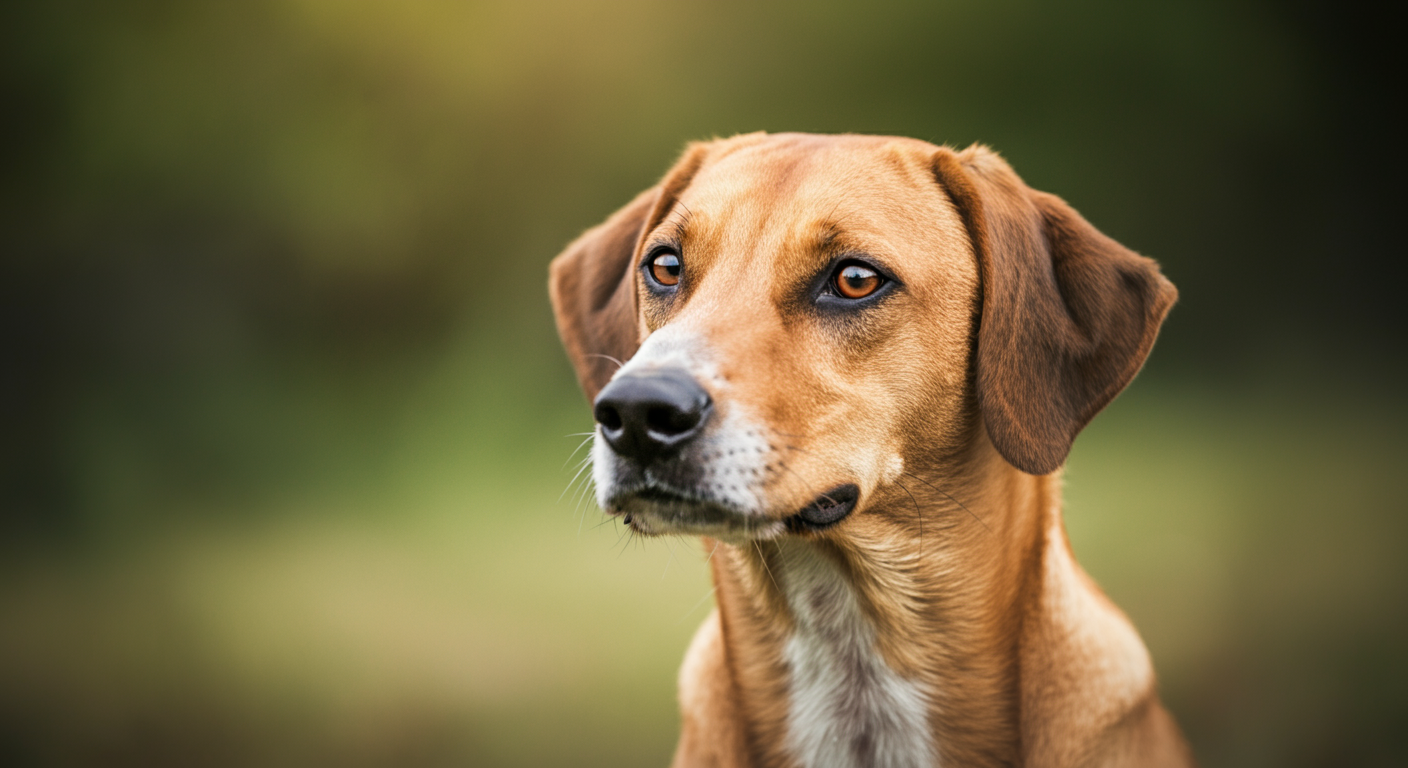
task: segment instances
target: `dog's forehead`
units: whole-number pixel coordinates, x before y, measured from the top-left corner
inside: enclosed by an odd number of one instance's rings
[[[932,157],[937,148],[924,142],[884,137],[781,135],[734,148],[724,141],[681,193],[678,206],[665,225],[685,233],[686,262],[697,279],[736,294],[746,279],[754,290],[782,286],[813,273],[839,252],[867,253],[902,271],[925,270],[937,266],[940,260],[926,257],[951,252],[961,257],[968,249],[963,227],[957,213],[933,174]]]
[[[703,165],[680,199],[692,214],[697,211],[739,226],[747,221],[795,226],[819,219],[844,218],[862,222],[903,211],[899,201],[938,196],[939,191],[927,161],[935,148],[919,141],[860,136],[817,136],[781,135],[760,143],[731,148],[727,143]]]

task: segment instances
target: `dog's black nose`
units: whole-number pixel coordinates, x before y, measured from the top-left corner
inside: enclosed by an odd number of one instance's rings
[[[594,405],[594,415],[607,442],[617,454],[644,464],[672,454],[701,431],[712,410],[710,397],[689,374],[680,369],[666,368],[625,374],[612,381],[599,393]]]

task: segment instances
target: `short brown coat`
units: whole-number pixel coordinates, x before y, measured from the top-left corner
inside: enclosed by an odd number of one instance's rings
[[[800,445],[773,446],[788,470],[769,489],[778,517],[808,500],[806,488],[844,476],[863,488],[862,505],[841,526],[802,537],[803,544],[837,564],[861,598],[887,665],[932,690],[930,723],[944,765],[1192,765],[1187,746],[1157,697],[1147,653],[1130,624],[1076,565],[1061,525],[1059,471],[1076,435],[1137,374],[1177,293],[1154,264],[1101,234],[1059,198],[1029,189],[998,155],[978,145],[959,152],[913,140],[881,137],[752,134],[690,147],[664,180],[569,246],[552,265],[550,287],[560,333],[588,399],[595,395],[649,334],[670,323],[690,323],[718,352],[731,393]],[[708,543],[719,606],[695,638],[681,673],[682,734],[675,765],[790,765],[785,744],[789,671],[780,651],[792,621],[776,577],[791,543],[764,540],[750,547]],[[858,244],[901,265],[905,291],[864,321],[819,321],[796,303],[795,286],[836,239]],[[642,293],[639,265],[645,249],[670,227],[687,237],[686,284],[670,305]]]

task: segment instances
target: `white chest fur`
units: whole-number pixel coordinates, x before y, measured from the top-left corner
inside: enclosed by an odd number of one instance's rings
[[[803,768],[928,767],[938,764],[927,720],[926,698],[918,685],[899,677],[876,651],[874,627],[862,612],[853,591],[836,566],[804,544],[784,547],[781,584],[796,618],[796,628],[785,649],[790,674],[789,749]]]

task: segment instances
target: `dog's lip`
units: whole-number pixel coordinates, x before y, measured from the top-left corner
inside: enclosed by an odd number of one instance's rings
[[[844,484],[822,494],[810,504],[784,520],[787,530],[794,532],[803,532],[820,531],[835,525],[848,517],[854,509],[859,497],[859,488],[854,484]]]
[[[684,494],[670,489],[657,486],[650,486],[637,491],[632,495],[644,500],[658,502],[689,502],[696,501]]]
[[[740,543],[761,536],[769,539],[785,530],[777,520],[753,515],[720,501],[700,496],[669,486],[652,482],[648,485],[616,494],[608,501],[608,514],[622,517],[624,522],[637,532],[652,535],[669,534],[704,535]]]
[[[657,512],[669,509],[674,516],[683,510],[692,510],[707,517],[746,517],[746,514],[721,501],[654,481],[618,492],[608,501],[607,513],[614,515]],[[647,509],[639,508],[643,502]]]
[[[850,515],[858,503],[860,492],[855,484],[839,485],[822,494],[796,513],[780,520],[773,517],[771,523],[710,499],[705,499],[672,487],[652,482],[648,485],[618,494],[610,501],[609,514],[624,516],[627,523],[635,527],[643,523],[655,532],[698,533],[710,534],[730,530],[755,536],[771,529],[770,537],[782,532],[803,533],[818,532],[835,526]],[[636,506],[643,502],[645,507]]]

